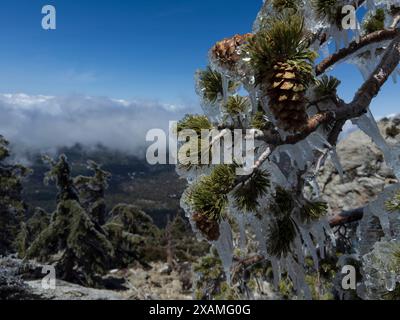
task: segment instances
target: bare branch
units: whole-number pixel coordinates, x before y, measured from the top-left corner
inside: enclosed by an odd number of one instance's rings
[[[393,22],[391,26],[392,29],[396,28],[400,21],[400,14],[399,14],[395,16]]]
[[[254,256],[242,259],[238,258],[235,259],[238,260],[237,264],[243,267],[248,267],[258,263],[264,260],[265,258],[265,257],[261,255],[258,255]]]
[[[341,213],[334,216],[329,222],[329,223],[331,227],[335,227],[343,225],[361,220],[363,217],[364,212],[364,208],[357,208],[357,209],[341,212]]]
[[[306,138],[310,134],[316,130],[319,126],[323,124],[331,121],[335,119],[334,112],[330,111],[318,113],[309,119],[307,124],[301,132],[297,134],[289,136],[283,140],[277,131],[265,131],[263,135],[256,137],[271,145],[276,147],[280,145],[289,144],[294,144]]]
[[[306,127],[305,127],[301,133],[287,137],[283,143],[284,144],[294,144],[304,139],[313,132],[321,125],[325,123],[327,123],[335,119],[334,113],[330,111],[327,112],[319,113],[310,118]]]
[[[272,152],[270,148],[267,148],[261,155],[257,161],[256,161],[254,165],[253,170],[258,169],[268,158],[271,154]]]

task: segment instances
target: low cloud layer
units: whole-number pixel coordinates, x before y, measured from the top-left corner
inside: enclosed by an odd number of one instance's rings
[[[145,137],[148,130],[158,128],[168,131],[169,121],[175,121],[180,119],[187,113],[196,113],[200,111],[193,107],[180,107],[172,105],[164,105],[156,102],[116,100],[104,97],[92,97],[76,95],[59,97],[21,94],[0,94],[0,135],[4,136],[11,142],[14,153],[21,159],[26,152],[41,152],[50,153],[54,152],[60,147],[70,147],[78,143],[88,147],[95,147],[99,144],[111,149],[130,153],[140,157],[144,157],[146,144]],[[347,122],[340,138],[345,138],[348,134],[357,129],[351,122]]]
[[[62,146],[72,146],[77,143],[87,146],[95,146],[100,144],[109,148],[127,152],[140,156],[144,156],[145,138],[148,129],[159,128],[167,130],[169,121],[178,120],[186,113],[196,112],[191,108],[187,108],[170,105],[164,105],[154,102],[131,102],[101,97],[73,96],[56,97],[46,96],[31,96],[23,94],[0,94],[0,134],[4,136],[11,141],[14,151],[18,153],[25,151],[50,151]]]

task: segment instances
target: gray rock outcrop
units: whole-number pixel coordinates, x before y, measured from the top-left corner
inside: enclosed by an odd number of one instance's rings
[[[344,139],[340,141],[337,147],[337,153],[345,173],[342,180],[337,170],[329,159],[321,170],[318,180],[324,200],[328,202],[333,214],[346,210],[354,209],[365,205],[376,198],[379,193],[381,193],[385,186],[396,183],[396,179],[391,170],[385,163],[383,155],[376,145],[372,142],[370,137],[358,130],[351,133]],[[400,116],[392,118],[386,118],[381,120],[378,124],[383,137],[385,138],[389,145],[400,144]]]

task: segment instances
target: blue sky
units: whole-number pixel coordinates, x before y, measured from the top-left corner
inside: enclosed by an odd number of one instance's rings
[[[2,45],[0,52],[0,92],[53,95],[84,94],[110,97],[129,100],[133,99],[154,100],[166,103],[197,104],[197,99],[194,92],[193,75],[196,69],[206,65],[207,52],[214,42],[237,33],[249,32],[256,15],[262,4],[262,0],[169,0],[138,1],[133,0],[3,0],[0,3],[0,41]],[[378,116],[398,111],[399,86],[389,83],[385,87],[380,98],[374,102],[373,111]],[[357,87],[361,82],[361,77],[356,69],[346,66],[341,66],[336,73],[343,81],[341,93],[345,99],[350,99]],[[44,31],[41,27],[41,7],[47,4],[53,4],[57,10],[57,31]]]
[[[1,0],[0,5],[0,41],[3,45],[0,51],[0,92],[24,92],[32,94],[54,94],[77,93],[103,95],[127,99],[135,98],[158,99],[164,101],[194,99],[193,76],[196,69],[205,65],[208,50],[215,41],[236,33],[248,32],[261,5],[261,1],[232,0],[228,1],[203,0],[199,1],[165,0],[144,1],[128,0]],[[53,4],[57,10],[57,31],[44,31],[41,27],[41,7],[46,4]]]

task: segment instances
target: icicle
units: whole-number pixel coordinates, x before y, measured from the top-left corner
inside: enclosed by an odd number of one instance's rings
[[[322,153],[323,153],[323,151],[326,147],[331,148],[332,148],[331,144],[327,141],[325,137],[324,137],[318,132],[313,132],[307,139],[308,142],[310,146],[319,151]]]
[[[367,113],[358,118],[353,120],[353,124],[357,125],[364,133],[368,135],[383,153],[388,166],[392,168],[397,178],[400,179],[400,145],[392,148],[388,145],[384,139],[381,134],[378,126],[370,110],[368,108]]]
[[[281,274],[279,264],[276,258],[272,257],[268,259],[270,261],[273,273],[273,280],[275,289],[278,289],[280,280],[281,280]]]
[[[293,167],[297,166],[300,170],[304,170],[306,166],[306,159],[304,159],[301,149],[300,149],[298,144],[296,145],[287,145],[283,147],[283,152],[285,152],[288,156],[291,161]]]
[[[374,119],[369,109],[368,109],[366,114],[365,114],[358,118],[352,121],[355,126],[356,124],[359,128],[361,130],[370,137],[379,148],[385,153],[389,153],[389,148],[382,136],[381,136],[379,128]]]
[[[375,11],[376,9],[376,5],[374,0],[367,0],[366,2],[366,6],[368,10]]]
[[[337,246],[336,245],[336,237],[332,228],[331,227],[327,218],[323,218],[318,222],[322,225],[325,232],[328,236],[330,240],[333,247]]]
[[[251,227],[252,228],[257,240],[259,248],[260,253],[264,256],[267,256],[266,236],[266,228],[264,227],[265,221],[261,220],[255,216],[253,214],[251,217],[250,215],[248,220]]]
[[[318,183],[317,178],[316,176],[312,176],[307,179],[308,184],[310,185],[312,189],[312,193],[315,198],[318,199],[321,197],[321,190]]]
[[[344,171],[339,158],[336,151],[336,148],[332,148],[329,153],[330,155],[331,160],[334,166],[338,172],[340,176],[342,182],[343,182],[344,176]]]
[[[319,270],[319,261],[316,248],[311,238],[308,230],[303,228],[304,227],[299,227],[300,232],[303,240],[312,258],[314,263],[314,267],[316,271]]]
[[[305,260],[303,250],[303,245],[300,237],[298,236],[297,236],[294,241],[294,250],[296,254],[298,260],[301,265],[303,265],[305,264]]]
[[[287,179],[284,175],[281,170],[277,165],[277,164],[273,162],[269,162],[267,168],[267,169],[271,176],[271,180],[276,184],[281,186],[284,188],[289,188],[290,185]],[[279,154],[274,154],[278,157],[279,157]],[[279,159],[278,162],[279,164]]]
[[[229,95],[229,81],[228,77],[224,74],[221,74],[222,80],[223,95],[223,99],[224,105],[227,103]]]
[[[280,152],[276,151],[275,150],[271,156],[272,159],[274,159],[274,162],[278,164],[280,163]]]
[[[368,208],[372,214],[379,218],[380,224],[384,232],[386,237],[390,240],[392,236],[391,231],[389,218],[388,216],[389,214],[385,208],[385,203],[388,199],[390,195],[391,196],[395,194],[393,193],[389,193],[383,192],[378,198],[377,200],[369,204]]]
[[[370,73],[369,69],[368,69],[367,65],[366,65],[360,61],[361,62],[356,63],[356,65],[360,72],[362,76],[364,81],[368,80]]]
[[[362,268],[361,272],[363,275],[365,290],[364,299],[383,299],[386,294],[395,290],[400,280],[398,276],[399,271],[394,260],[393,253],[400,249],[400,243],[395,240],[390,241],[381,241],[374,244],[373,249],[362,257]]]
[[[259,105],[259,102],[257,98],[257,91],[254,86],[254,83],[250,83],[252,84],[245,85],[244,87],[249,94],[251,104],[252,108],[252,112],[253,114],[258,111],[257,110]],[[252,78],[254,78],[253,76]]]
[[[343,39],[345,47],[348,47],[350,42],[349,39],[349,35],[347,30],[344,30],[343,33]]]
[[[326,42],[320,49],[322,53],[323,58],[326,58],[330,56],[329,46],[329,42]]]
[[[323,259],[325,258],[325,240],[326,242],[325,230],[323,226],[320,222],[316,222],[318,223],[314,223],[313,227],[310,231],[318,246],[320,254],[320,258]]]
[[[285,268],[288,273],[290,278],[291,278],[293,285],[295,291],[299,294],[303,293],[304,299],[309,300],[313,299],[312,298],[312,297],[310,289],[305,280],[305,277],[304,268],[297,263],[290,254],[289,256],[288,256],[284,259],[285,263]]]
[[[301,151],[304,158],[308,160],[305,161],[311,162],[312,160],[313,154],[313,150],[314,152],[312,145],[311,146],[308,139],[301,141],[300,150]]]
[[[392,79],[394,84],[397,84],[397,70],[395,70],[392,74]]]
[[[285,258],[284,259],[284,265],[287,272],[289,276],[292,281],[293,285],[293,289],[297,292],[299,292],[300,288],[298,286],[298,276],[295,271],[293,265],[295,262],[291,256],[290,255]]]
[[[354,31],[354,37],[353,37],[357,43],[359,43],[361,38],[361,31],[360,33],[361,27],[360,23],[357,18],[356,29],[352,31]]]
[[[331,29],[331,35],[334,41],[335,45],[335,49],[336,53],[340,48],[341,42],[342,35],[341,37],[341,32],[337,26],[335,24]]]
[[[234,252],[233,244],[233,240],[231,227],[229,223],[223,220],[220,224],[220,237],[217,241],[213,242],[213,244],[217,250],[220,258],[222,262],[223,268],[225,272],[227,281],[230,285],[231,281],[231,269],[233,262],[233,250]]]
[[[244,251],[246,248],[246,242],[247,244],[246,237],[246,219],[245,214],[238,212],[237,211],[234,215],[234,216],[239,228],[239,237],[240,235],[239,241],[239,245],[241,250]]]
[[[385,279],[386,277],[386,289],[390,292],[394,291],[396,287],[397,283],[396,279],[396,275],[393,273],[387,273]]]
[[[388,212],[386,205],[386,201],[393,199],[393,198],[400,188],[400,184],[388,186],[378,197],[378,199],[370,203],[364,210],[364,214],[363,218],[360,222],[357,232],[359,240],[359,250],[361,255],[365,254],[371,251],[374,244],[378,241],[382,240],[382,230],[384,233],[384,239],[388,240],[393,239],[400,239],[400,217],[398,212]],[[377,225],[376,218],[379,220]]]

